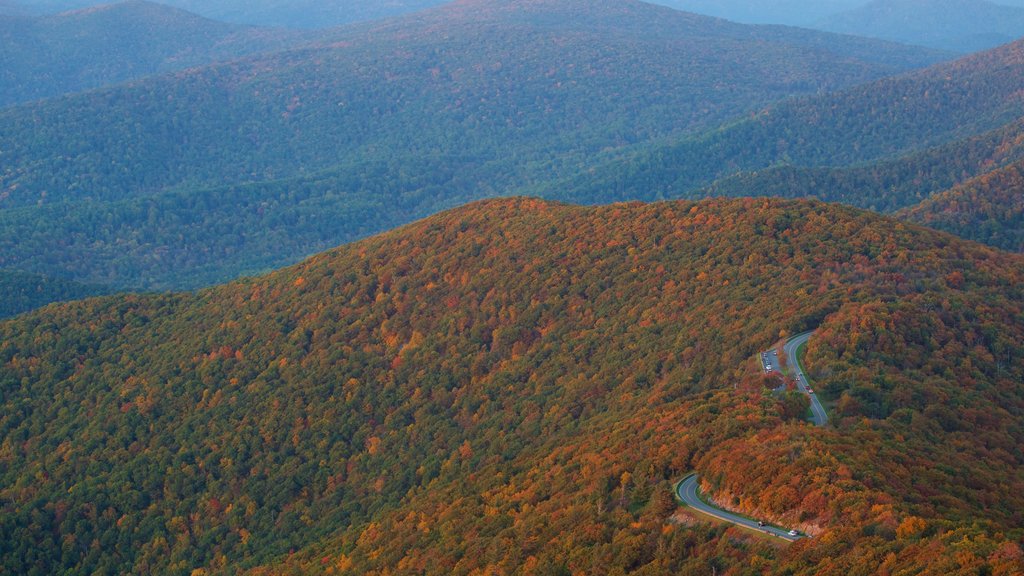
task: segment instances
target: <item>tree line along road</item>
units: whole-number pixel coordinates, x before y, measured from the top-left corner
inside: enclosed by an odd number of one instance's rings
[[[776,536],[790,542],[806,537],[794,531],[768,525],[762,522],[747,518],[712,505],[701,499],[698,492],[698,474],[692,473],[681,480],[675,487],[676,495],[682,503],[702,513],[727,522]],[[809,397],[813,421],[816,426],[825,426],[828,421],[828,416],[813,390],[797,355],[798,349],[809,340],[814,331],[808,331],[790,338],[783,346],[783,352],[791,369],[799,389]],[[777,352],[769,351],[760,354],[762,366],[766,373],[781,369]]]

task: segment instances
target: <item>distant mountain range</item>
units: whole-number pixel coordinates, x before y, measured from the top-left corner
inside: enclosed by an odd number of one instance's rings
[[[1024,9],[1024,0],[843,0],[654,0],[653,3],[748,24],[784,24],[886,39],[964,53],[987,49],[1024,36],[1021,13]],[[192,0],[166,0],[162,3],[216,20],[246,25],[316,29],[323,29],[351,23],[381,19],[418,11],[446,3],[445,0],[303,0],[295,3],[278,0],[222,0],[215,2]],[[0,14],[49,14],[101,4],[95,0],[0,0]]]
[[[780,24],[809,27],[822,19],[840,12],[861,6],[865,0],[652,0],[652,3],[664,5],[678,9],[727,19],[738,22],[754,24]]]
[[[749,27],[636,2],[560,0],[527,3],[472,0],[400,19],[341,31],[332,44],[201,69],[0,112],[0,158],[6,170],[0,177],[0,239],[6,267],[125,287],[191,287],[287,263],[307,254],[475,198],[499,195],[576,173],[593,158],[706,129],[785,97],[831,91],[938,61],[943,54],[881,42],[784,27]],[[616,192],[597,192],[587,201],[600,201]]]
[[[262,26],[304,28],[328,28],[360,21],[384,18],[420,10],[441,4],[446,0],[218,0],[214,1],[192,0],[164,0],[161,4],[189,11],[212,19],[238,24]],[[6,0],[7,4],[0,4],[0,13],[16,11],[49,14],[84,8],[105,3],[97,0]]]
[[[181,10],[150,2],[132,0],[49,16],[0,16],[0,106],[76,92],[160,73],[188,68],[256,53],[273,51],[316,40],[319,36],[290,31],[244,27],[212,21]]]
[[[880,38],[958,52],[974,52],[1014,41],[1024,36],[1024,7],[1009,6],[982,0],[875,0],[862,6],[828,17],[815,24],[816,28],[861,36]]]
[[[878,209],[896,209],[919,202],[930,186],[933,193],[1021,157],[1020,119],[1024,112],[1018,79],[1024,75],[1024,40],[1013,44],[920,71],[821,96],[802,98],[766,108],[763,112],[706,134],[641,148],[599,160],[570,179],[541,185],[536,192],[587,201],[605,201],[627,198],[660,198],[702,196],[708,192],[701,188],[738,174],[744,180],[724,183],[730,194],[810,195]],[[806,186],[809,180],[824,175],[844,181],[841,186]],[[880,177],[877,169],[858,166],[877,163],[890,181]],[[743,172],[758,172],[753,180]],[[883,188],[872,185],[887,180]]]

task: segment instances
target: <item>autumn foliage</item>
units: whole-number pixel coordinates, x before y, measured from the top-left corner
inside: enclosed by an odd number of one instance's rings
[[[578,207],[523,198],[476,203],[328,253],[273,274],[192,294],[112,297],[54,306],[0,325],[0,567],[10,573],[164,573],[505,574],[707,574],[710,565],[720,574],[914,573],[933,566],[949,573],[1019,574],[1024,482],[1024,389],[1024,260],[1016,256],[848,208],[819,203],[752,199]],[[750,373],[750,358],[779,337],[816,327],[805,361],[836,424],[822,430],[802,421]],[[787,548],[726,527],[674,522],[671,482],[692,469],[703,474],[705,490],[723,505],[802,528],[816,536]]]

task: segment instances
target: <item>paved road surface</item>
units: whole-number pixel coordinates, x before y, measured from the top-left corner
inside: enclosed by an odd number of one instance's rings
[[[691,474],[678,484],[677,489],[678,498],[688,506],[718,519],[770,534],[792,542],[804,537],[803,535],[791,536],[787,530],[770,526],[758,526],[757,521],[746,518],[707,504],[699,498],[697,493],[698,481],[698,474]]]
[[[809,381],[800,366],[796,353],[799,347],[809,339],[814,331],[810,331],[798,335],[787,341],[784,346],[784,351],[787,357],[789,367],[791,367],[798,386],[800,390],[809,396],[813,420],[816,426],[823,426],[827,424],[828,420],[827,414],[817,397],[817,394],[809,391]]]

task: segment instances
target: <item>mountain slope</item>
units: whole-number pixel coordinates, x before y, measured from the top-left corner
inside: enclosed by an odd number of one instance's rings
[[[1021,258],[856,210],[819,203],[745,199],[582,208],[518,199],[475,204],[328,253],[272,275],[186,295],[121,296],[57,306],[0,324],[0,431],[0,563],[6,571],[180,573],[266,568],[256,573],[348,571],[442,573],[618,570],[686,573],[759,564],[768,573],[818,574],[824,563],[862,573],[884,557],[895,572],[947,564],[1005,575],[1021,556],[1024,418],[1024,301]],[[669,480],[690,469],[701,471],[714,495],[820,535],[784,551],[721,529],[673,524]],[[782,402],[770,393],[749,358],[779,336],[818,325],[806,362],[825,398],[835,402],[834,430],[784,419]]]
[[[127,286],[177,286],[195,270],[209,266],[218,279],[288,261],[378,228],[352,227],[339,221],[309,230],[298,222],[313,205],[321,219],[367,207],[358,218],[388,226],[472,199],[503,194],[518,187],[577,172],[590,156],[655,139],[693,132],[788,95],[831,90],[935,60],[936,53],[876,42],[780,27],[748,27],[635,2],[559,0],[526,3],[474,0],[379,24],[345,29],[330,46],[291,51],[0,112],[1,209],[21,208],[6,219],[43,224],[34,235],[46,246],[60,246],[88,230],[64,219],[52,225],[54,211],[112,223],[83,242],[103,241],[97,250],[121,257],[118,246],[137,243],[135,229],[108,242],[106,230],[149,225],[133,217],[142,202],[170,211],[146,212],[161,223],[202,217],[189,207],[201,205],[226,217],[212,225],[250,235],[259,230],[245,225],[253,213],[282,222],[281,241],[267,253],[268,236],[253,240],[259,251],[204,257],[204,242],[222,242],[210,226],[197,239],[150,226],[137,233],[147,239],[161,234],[174,239],[171,245],[143,241],[144,255],[127,271],[104,257],[90,262],[91,275],[70,277]],[[43,273],[70,272],[44,264],[66,258],[59,249],[26,260],[12,253],[5,263]],[[273,213],[246,196],[246,209],[231,216],[238,193],[221,199],[209,189],[229,190],[242,186],[259,189]],[[189,268],[168,267],[155,256],[167,250],[193,258]],[[304,198],[305,207],[285,200],[293,195]]]
[[[961,52],[972,52],[987,49],[1024,37],[1024,8],[1004,5],[983,0],[874,0],[864,5],[838,14],[817,23],[814,27],[835,32],[867,37],[872,37]]]
[[[1017,162],[1011,165],[972,180],[950,190],[927,199],[919,204],[897,214],[905,219],[1008,250],[1024,252],[1024,162]]]
[[[1001,128],[973,137],[907,155],[896,159],[836,168],[830,167],[804,167],[785,165],[735,175],[717,181],[698,192],[698,196],[746,196],[755,192],[759,195],[795,198],[812,197],[887,213],[911,207],[936,194],[994,170],[1008,166],[1024,158],[1024,121],[1019,120]]]
[[[246,25],[298,28],[328,28],[366,20],[378,19],[413,12],[444,3],[444,0],[222,0],[215,2],[198,0],[165,0],[162,4],[186,10],[216,20]],[[83,8],[102,3],[95,0],[25,0],[26,4],[43,13],[55,13],[68,10]]]
[[[1024,40],[1012,44],[923,70],[822,96],[801,98],[772,106],[753,116],[696,137],[678,139],[596,159],[575,178],[530,189],[544,195],[556,190],[565,197],[594,203],[611,199],[685,197],[721,178],[786,164],[799,168],[848,166],[889,160],[977,137],[1000,129],[1013,130],[1012,126],[1024,113],[1024,102],[1017,79],[1024,75]]]
[[[4,318],[32,310],[53,302],[72,300],[108,293],[110,291],[99,286],[89,286],[63,280],[15,271],[0,270],[0,291],[4,296],[0,304],[0,318]]]
[[[190,13],[149,2],[132,0],[53,16],[0,18],[0,105],[7,105],[80,91],[151,75],[274,50],[314,40],[296,32],[239,27],[205,19]]]
[[[681,10],[704,14],[739,22],[759,24],[781,24],[808,27],[824,18],[839,12],[857,7],[863,4],[862,0],[656,0],[652,3],[669,6]]]
[[[381,19],[421,10],[445,3],[446,0],[378,0],[374,1],[360,0],[305,0],[295,1],[273,0],[228,0],[212,3],[195,0],[168,0],[167,3],[217,19],[251,25],[282,26],[297,28],[325,28],[363,21]]]

